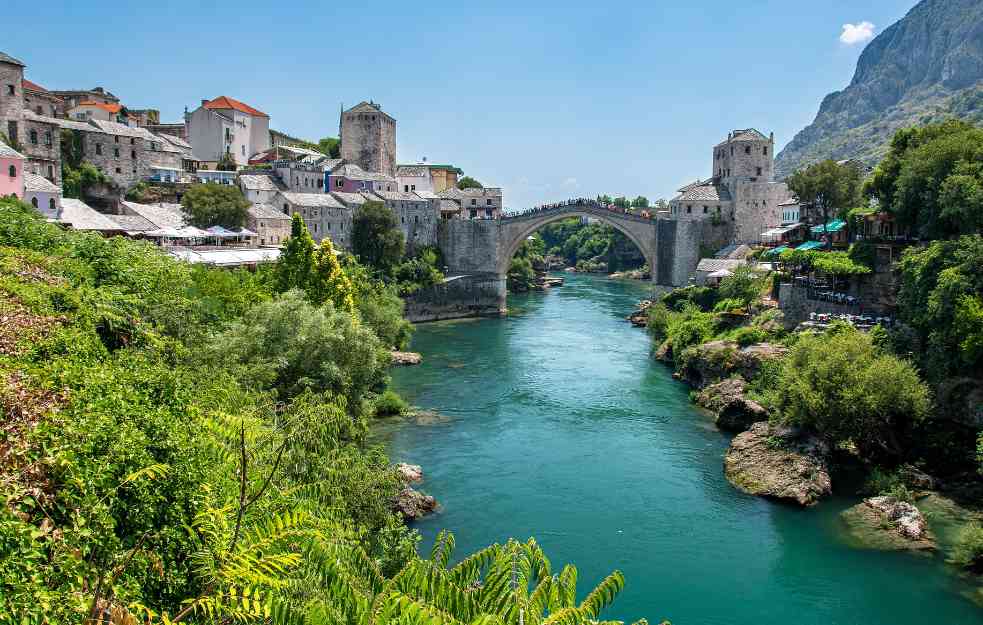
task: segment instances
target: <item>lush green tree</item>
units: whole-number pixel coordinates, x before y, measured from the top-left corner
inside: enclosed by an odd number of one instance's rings
[[[824,226],[837,216],[845,219],[848,211],[856,207],[861,201],[861,182],[859,169],[848,164],[840,164],[832,160],[826,160],[809,166],[792,174],[786,181],[789,188],[801,202],[813,205],[822,215]]]
[[[232,155],[227,151],[216,164],[216,171],[235,171],[238,169],[238,165]]]
[[[633,208],[649,208],[649,200],[644,196],[640,195],[630,202]]]
[[[207,228],[218,225],[232,230],[244,227],[247,219],[247,209],[251,206],[237,186],[208,183],[192,185],[184,194],[181,199],[182,210],[190,223],[198,228]]]
[[[398,295],[397,287],[376,278],[352,256],[344,258],[343,267],[355,289],[355,301],[361,320],[370,327],[385,345],[390,348],[403,349],[408,345],[414,327],[403,316],[405,303]]]
[[[440,283],[444,281],[444,274],[439,270],[440,258],[439,249],[427,247],[421,250],[412,257],[400,263],[395,270],[394,275],[400,294],[405,296]]]
[[[62,174],[63,184],[63,193],[64,197],[83,199],[90,188],[97,185],[104,185],[115,186],[111,179],[90,163],[85,161],[76,169],[64,165]]]
[[[470,176],[465,176],[458,180],[457,188],[462,190],[475,188],[482,189],[483,185],[477,180]]]
[[[281,293],[294,289],[308,290],[316,266],[315,255],[315,244],[302,218],[297,212],[293,214],[291,226],[291,234],[276,265],[275,280],[276,290]]]
[[[824,334],[802,334],[783,362],[772,395],[777,420],[814,429],[836,442],[852,443],[865,458],[877,460],[896,459],[903,453],[902,438],[926,417],[930,409],[930,394],[928,388],[920,379],[913,365],[879,349],[870,336],[847,325],[833,327]]]
[[[356,311],[354,300],[354,289],[348,277],[342,269],[337,257],[331,240],[325,236],[315,254],[313,271],[306,290],[309,301],[316,305],[321,305],[327,302],[331,302],[335,308],[353,315]]]
[[[613,203],[612,197],[606,194],[602,194],[597,196],[597,201],[602,204],[609,205]]]
[[[334,159],[340,158],[340,139],[333,137],[326,137],[319,140],[319,141],[315,148],[324,154]]]
[[[370,201],[363,204],[357,213],[353,222],[352,240],[353,252],[361,262],[388,275],[392,273],[403,257],[405,249],[405,238],[397,223],[395,215],[381,202]]]
[[[902,258],[899,264],[901,283],[898,295],[899,316],[917,332],[920,344],[925,346],[925,354],[919,354],[922,366],[928,378],[934,382],[939,382],[954,372],[978,370],[983,366],[983,326],[980,307],[983,300],[983,235],[967,235],[953,241],[937,241],[925,248],[912,248]]]
[[[719,294],[721,298],[736,300],[750,313],[752,306],[760,300],[767,283],[767,278],[755,272],[754,268],[749,265],[742,265],[735,268],[731,275],[721,280],[719,287]]]
[[[623,196],[619,196],[614,199],[613,204],[618,208],[625,209],[631,207],[631,201]]]
[[[246,386],[276,390],[280,397],[289,398],[308,390],[319,393],[326,392],[345,397],[351,410],[360,410],[362,398],[385,383],[389,357],[387,351],[372,330],[361,324],[351,315],[335,309],[330,302],[319,308],[307,302],[302,291],[289,291],[273,301],[259,304],[248,311],[243,317],[215,336],[208,351],[208,360],[227,363]]]
[[[865,186],[866,194],[878,200],[879,206],[894,214],[899,225],[927,238],[942,238],[962,234],[981,233],[983,221],[983,129],[961,121],[951,120],[937,124],[900,130],[892,140],[889,151]]]

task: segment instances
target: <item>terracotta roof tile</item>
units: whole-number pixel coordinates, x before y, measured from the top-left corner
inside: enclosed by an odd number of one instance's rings
[[[268,115],[244,103],[227,96],[221,96],[203,104],[204,108],[221,110],[222,109],[233,109],[253,116],[269,118]]]

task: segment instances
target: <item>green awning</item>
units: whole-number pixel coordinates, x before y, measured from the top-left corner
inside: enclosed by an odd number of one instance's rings
[[[785,251],[789,249],[787,245],[783,245],[768,250],[764,252],[763,256],[767,257],[772,256],[778,255]]]
[[[815,241],[808,241],[794,248],[799,251],[803,251],[815,249],[823,247],[825,245],[823,242]]]
[[[829,224],[815,226],[811,228],[811,232],[815,234],[822,234],[826,232],[833,233],[840,231],[846,226],[846,222],[840,219],[835,219],[828,223]]]

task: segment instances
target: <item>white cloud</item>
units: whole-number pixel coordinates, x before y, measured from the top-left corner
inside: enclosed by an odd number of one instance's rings
[[[839,38],[842,43],[848,45],[853,45],[869,41],[874,35],[875,25],[868,21],[863,21],[856,24],[847,23],[842,26],[842,32]]]

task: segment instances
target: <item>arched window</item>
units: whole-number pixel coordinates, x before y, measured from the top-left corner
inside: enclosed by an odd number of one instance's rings
[[[30,138],[30,142],[33,144],[37,144],[38,142],[38,135],[37,131],[32,129],[29,134]]]
[[[15,165],[10,165],[8,171],[9,177],[14,178],[17,176],[17,172],[16,167]]]
[[[56,203],[54,198],[50,198],[49,201],[49,209],[51,210],[55,210],[56,208]]]
[[[37,196],[33,197],[31,201],[34,208],[38,208],[39,205],[37,197],[35,197]]]

